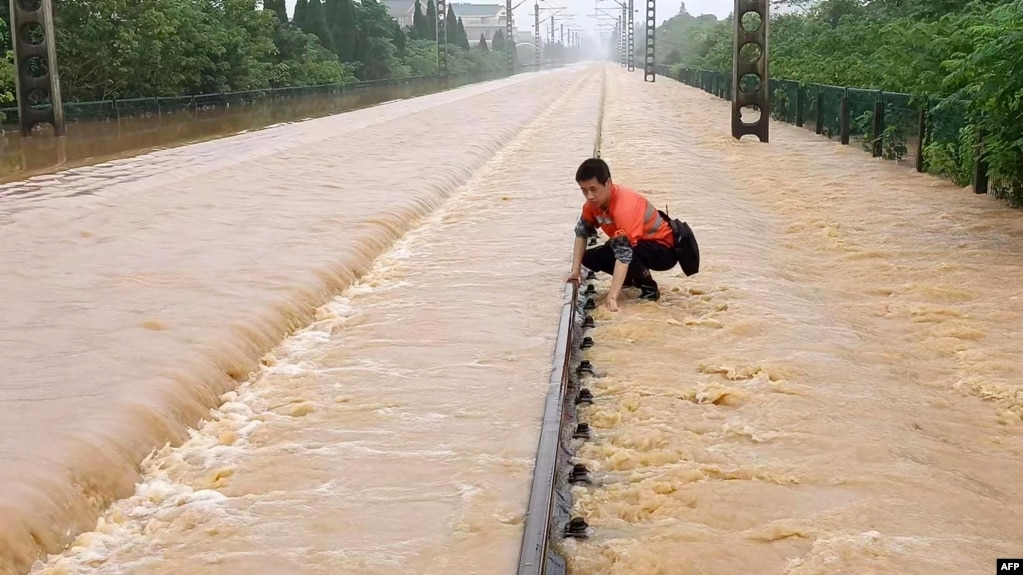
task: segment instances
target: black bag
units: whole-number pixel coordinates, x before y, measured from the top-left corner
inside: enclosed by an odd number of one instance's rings
[[[670,218],[666,211],[667,206],[665,211],[658,210],[659,214],[667,221],[672,230],[675,244],[674,251],[680,266],[686,276],[691,276],[698,273],[700,261],[699,248],[693,231],[686,222]]]

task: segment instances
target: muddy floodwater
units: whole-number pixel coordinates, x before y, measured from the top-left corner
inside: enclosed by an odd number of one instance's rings
[[[0,354],[6,369],[0,435],[0,573],[25,573],[40,548],[52,554],[33,573],[449,573],[453,564],[489,573],[515,562],[541,414],[578,192],[572,178],[575,163],[591,153],[604,74],[600,64],[531,74],[38,178],[47,195],[8,199],[1,207]]]
[[[606,89],[601,153],[617,179],[691,224],[701,244],[700,274],[657,272],[662,300],[638,303],[627,288],[618,314],[594,309],[593,347],[581,352],[597,369],[585,382],[596,398],[579,413],[595,432],[575,458],[592,470],[593,485],[573,486],[573,512],[590,524],[589,539],[556,541],[574,575],[911,575],[992,573],[995,558],[1023,555],[1022,218],[999,202],[782,123],[772,123],[771,144],[729,137],[728,103],[666,78],[650,84],[614,65],[590,64],[512,78],[5,184],[0,191],[0,348],[5,381],[0,394],[0,575],[497,574],[514,573],[580,196],[571,176],[593,147],[602,90]],[[600,307],[610,278],[601,276],[596,300]]]
[[[432,93],[451,87],[491,79],[483,74],[448,78],[424,77],[333,86],[203,95],[195,97],[154,98],[65,104],[66,138],[49,137],[53,128],[36,127],[36,137],[22,138],[15,114],[5,119],[0,139],[0,184],[18,182],[32,176],[134,156],[143,153],[353,110]],[[35,191],[32,187],[20,190],[15,186],[6,191],[13,195]]]
[[[585,352],[600,376],[588,382],[596,401],[581,412],[596,434],[579,452],[599,485],[574,488],[575,511],[592,525],[590,539],[565,543],[574,575],[783,574],[993,574],[996,558],[1023,554],[1023,400],[1022,375],[1023,219],[1004,204],[781,123],[773,122],[770,144],[729,138],[729,103],[673,81],[644,86],[642,78],[613,70],[609,84],[602,153],[614,175],[689,222],[701,243],[701,273],[686,279],[679,270],[655,274],[664,295],[660,303],[627,303],[618,315],[595,309],[594,346]]]

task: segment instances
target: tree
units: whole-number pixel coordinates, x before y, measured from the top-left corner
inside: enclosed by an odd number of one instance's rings
[[[356,44],[356,9],[352,0],[326,0],[326,19],[333,45],[334,51],[341,60],[346,62],[355,60]]]
[[[429,40],[411,40],[377,0],[298,0],[290,20],[284,5],[291,0],[61,0],[54,5],[62,94],[66,102],[196,95],[435,74],[437,70],[434,20],[422,17],[423,3],[419,0],[420,24]],[[454,17],[450,21],[449,69],[451,74],[504,70],[504,57],[466,48],[463,25]],[[11,102],[14,96],[13,64],[10,51],[0,49],[0,101]],[[9,39],[3,17],[7,2],[0,2],[0,36]],[[435,11],[434,0],[427,0],[427,12]]]
[[[950,176],[959,183],[969,183],[976,154],[978,129],[984,133],[983,150],[990,167],[991,189],[1014,205],[1023,205],[1023,126],[1019,119],[1023,105],[1023,81],[1015,71],[1023,68],[1023,0],[782,0],[772,4],[799,10],[773,14],[770,29],[772,78],[915,95],[911,103],[900,106],[913,108],[927,99],[933,121],[925,154],[931,170]],[[712,22],[682,14],[665,22],[658,31],[659,52],[679,65],[728,73],[731,69],[733,40],[730,21]],[[859,118],[872,114],[871,108],[853,113]]]
[[[451,3],[447,3],[447,13],[445,19],[446,43],[454,45],[463,46],[461,39],[461,34],[458,27],[458,19]]]
[[[399,52],[393,41],[397,33],[403,35],[398,25],[389,15],[386,7],[375,0],[362,0],[356,8],[356,33],[355,56],[358,77],[362,80],[376,80],[390,77],[392,70],[400,67]]]
[[[415,39],[430,39],[430,34],[428,22],[426,15],[423,12],[421,0],[415,0],[415,9],[413,17],[413,30]]]
[[[15,81],[13,59],[13,52],[6,48],[8,40],[0,40],[5,42],[0,45],[0,101],[8,102],[14,99],[13,90],[14,92]],[[0,39],[7,39],[7,28],[8,24],[6,20],[0,19]],[[0,114],[0,119],[2,119],[3,114]]]
[[[274,41],[278,51],[278,57],[274,65],[269,85],[275,88],[310,85],[320,85],[345,82],[356,80],[351,66],[342,65],[335,54],[324,48],[317,37],[305,33],[295,26],[288,24],[276,26]]]
[[[492,39],[492,44],[491,44],[493,51],[502,52],[506,51],[504,32],[502,29],[498,29],[495,33]]]
[[[288,22],[288,17],[285,0],[264,0],[263,5],[263,9],[276,15],[278,22],[283,24]]]
[[[427,2],[426,21],[427,35],[425,39],[433,40],[437,40],[437,19],[436,6],[433,0],[428,0]]]
[[[489,50],[486,39],[485,34],[481,33],[480,39],[478,45],[479,49],[487,53]],[[496,33],[495,36],[496,39]]]
[[[321,0],[309,0],[305,20],[302,24],[303,30],[318,37],[323,45],[330,50],[337,53],[332,34],[329,29],[326,14],[326,9]]]
[[[300,28],[304,29],[306,21],[306,17],[308,10],[308,0],[297,0],[292,20],[293,23]]]
[[[467,35],[461,18],[459,17],[457,20],[458,40],[458,44],[467,50],[471,49]]]

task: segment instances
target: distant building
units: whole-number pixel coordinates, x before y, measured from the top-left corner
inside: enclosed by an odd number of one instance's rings
[[[500,30],[504,33],[507,18],[506,7],[505,3],[496,4],[451,3],[452,7],[456,16],[461,20],[471,47],[479,44],[481,35],[486,39],[488,45],[492,45],[495,33]]]
[[[471,47],[478,45],[481,35],[486,39],[488,45],[492,44],[495,33],[499,30],[504,30],[506,25],[506,4],[494,4],[452,3],[451,6],[456,16],[461,20]],[[389,15],[404,29],[413,25],[415,9],[415,0],[385,0]],[[427,0],[420,0],[422,12],[426,14]]]
[[[529,31],[516,29],[514,33],[516,43],[527,43],[532,45],[535,39],[535,35],[534,31]],[[541,30],[541,44],[544,42],[545,38]]]
[[[415,0],[386,0],[385,3],[388,9],[389,14],[399,25],[403,29],[413,26],[413,19],[415,11]],[[421,0],[421,8],[425,16],[426,10],[426,0]]]

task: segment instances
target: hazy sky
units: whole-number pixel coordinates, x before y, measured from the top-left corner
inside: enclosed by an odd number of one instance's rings
[[[614,0],[540,0],[541,19],[546,18],[550,12],[549,8],[566,8],[560,14],[575,14],[571,17],[567,17],[566,22],[571,21],[571,26],[579,28],[593,28],[595,6],[616,14],[620,9]],[[656,19],[658,26],[669,18],[678,14],[680,6],[684,1],[687,11],[692,15],[713,14],[719,18],[723,18],[730,14],[735,0],[656,0]],[[531,29],[533,5],[535,0],[513,0],[513,6],[522,2],[515,10],[516,27],[520,29]],[[645,0],[633,0],[634,8],[639,11],[634,17],[634,22],[641,22],[644,16]],[[481,4],[502,3],[502,0],[461,0]],[[287,0],[288,14],[293,14],[295,0]]]

